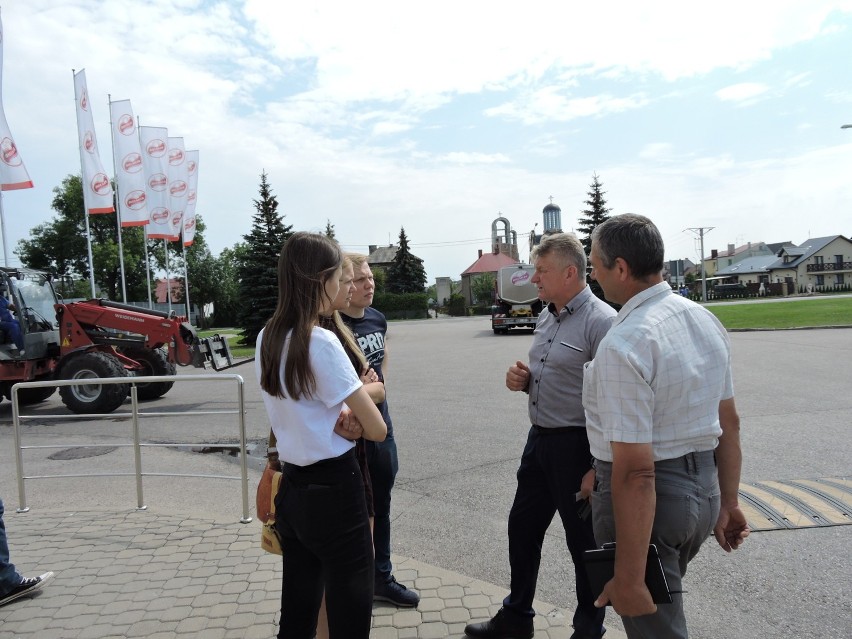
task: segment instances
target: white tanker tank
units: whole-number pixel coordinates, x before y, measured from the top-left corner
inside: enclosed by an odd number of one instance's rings
[[[534,271],[534,266],[527,264],[516,264],[501,268],[497,273],[495,285],[495,302],[492,308],[492,328],[495,334],[508,333],[510,328],[534,328],[539,314],[542,308],[542,303],[538,298],[538,287],[531,282]]]

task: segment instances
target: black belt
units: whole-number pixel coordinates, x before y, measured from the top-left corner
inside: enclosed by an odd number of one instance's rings
[[[586,430],[585,427],[543,427],[536,424],[532,424],[532,427],[537,433],[551,435],[549,434],[568,433],[579,433],[581,432],[585,434]]]

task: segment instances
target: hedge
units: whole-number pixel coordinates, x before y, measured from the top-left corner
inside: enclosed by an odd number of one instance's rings
[[[419,319],[428,317],[428,295],[425,293],[407,293],[403,294],[381,293],[375,293],[372,306],[383,313],[389,319]]]

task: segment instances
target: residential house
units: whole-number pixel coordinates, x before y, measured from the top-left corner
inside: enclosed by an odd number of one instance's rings
[[[786,282],[788,286],[788,293],[793,293],[816,290],[824,286],[841,286],[852,283],[852,241],[841,234],[817,238],[811,238],[798,247],[787,246],[779,250],[776,261],[770,268],[772,282]]]
[[[372,271],[381,270],[386,273],[392,264],[400,247],[392,244],[387,246],[369,245],[369,253],[367,257],[367,261]],[[424,260],[412,254],[410,255],[422,264]]]
[[[479,250],[477,260],[461,274],[462,294],[465,300],[465,305],[472,305],[478,302],[488,304],[492,300],[477,300],[473,299],[471,280],[475,277],[483,273],[491,273],[496,277],[498,270],[505,266],[510,266],[520,261],[501,252],[494,252],[483,255],[483,251]]]
[[[767,284],[772,281],[770,268],[778,261],[778,256],[774,255],[761,255],[744,259],[718,270],[714,276],[708,279],[716,280],[720,283]]]
[[[729,244],[726,251],[711,250],[711,254],[709,258],[704,258],[704,262],[705,274],[708,278],[716,275],[718,271],[744,259],[761,255],[774,255],[776,251],[773,251],[770,246],[763,242],[749,243],[738,247],[733,244]],[[783,245],[789,244],[787,243],[780,243]]]

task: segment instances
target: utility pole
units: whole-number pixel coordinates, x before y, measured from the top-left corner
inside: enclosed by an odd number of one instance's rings
[[[706,303],[707,299],[706,282],[706,273],[704,259],[704,236],[706,231],[708,233],[716,227],[697,227],[695,228],[690,228],[686,229],[698,235],[700,242],[701,278],[702,276],[702,302]]]

